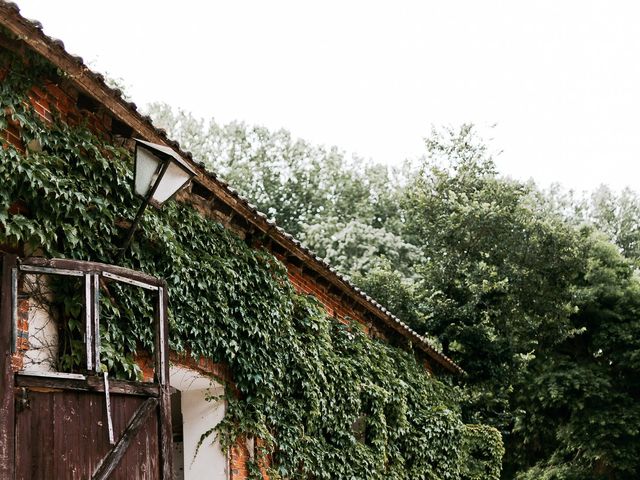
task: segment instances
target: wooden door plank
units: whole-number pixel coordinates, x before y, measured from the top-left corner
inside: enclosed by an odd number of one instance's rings
[[[116,444],[103,460],[92,476],[92,480],[107,480],[122,458],[125,454],[130,443],[144,423],[147,418],[154,412],[158,404],[157,398],[148,398],[136,411],[124,432]]]
[[[21,387],[28,387],[47,388],[65,390],[73,390],[89,392],[104,392],[104,381],[99,377],[93,376],[89,376],[84,379],[75,379],[37,376],[26,374],[17,374],[16,379],[16,386]],[[151,397],[159,397],[159,386],[154,384],[110,379],[109,382],[110,387],[109,390],[111,394],[121,394]]]

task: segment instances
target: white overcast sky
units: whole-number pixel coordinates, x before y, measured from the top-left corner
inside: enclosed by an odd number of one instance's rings
[[[495,149],[504,150],[497,163],[504,174],[523,179],[531,178],[544,186],[556,181],[576,190],[592,189],[601,183],[640,190],[640,2],[607,0],[499,1],[469,0],[375,1],[229,0],[225,1],[17,0],[23,14],[44,24],[45,32],[64,41],[68,51],[80,55],[96,69],[122,78],[137,105],[159,100],[221,122],[237,119],[274,128],[284,127],[313,142],[336,146],[389,165],[424,153],[423,140],[433,126],[473,122],[486,129],[496,123],[490,134]]]

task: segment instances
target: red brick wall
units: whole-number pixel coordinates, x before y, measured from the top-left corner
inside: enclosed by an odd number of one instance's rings
[[[226,364],[213,362],[211,359],[205,358],[200,358],[196,360],[189,352],[179,354],[171,350],[170,355],[170,360],[171,362],[213,377],[223,383],[233,384],[232,376]]]
[[[83,121],[97,134],[108,135],[110,132],[112,121],[111,115],[98,105],[94,109],[86,108],[80,109],[77,105],[81,94],[71,86],[64,86],[56,84],[52,82],[48,82],[40,87],[34,87],[31,91],[29,95],[31,105],[41,118],[48,122],[52,121],[54,114],[59,114],[63,121],[71,125],[76,125]]]
[[[237,444],[232,448],[229,454],[229,480],[243,480],[247,478],[249,473],[247,467],[247,463],[250,457],[245,438],[241,438]]]
[[[366,326],[366,322],[360,313],[339,300],[329,293],[312,278],[303,274],[301,269],[287,263],[287,266],[289,279],[297,291],[301,293],[310,294],[316,297],[325,307],[329,315],[341,320],[345,320],[348,317],[356,320]]]
[[[261,447],[262,443],[260,439],[255,439],[255,443],[250,446],[254,451],[250,452],[248,443],[244,437],[231,449],[229,461],[230,468],[229,475],[229,480],[245,480],[248,476],[247,462],[252,458]],[[259,469],[264,480],[269,480],[269,477],[266,471],[266,467],[268,467],[269,460],[267,457],[266,461],[262,462],[258,458]]]
[[[28,339],[29,331],[29,315],[30,305],[28,299],[18,299],[17,319],[16,352],[12,355],[12,366],[15,371],[22,370],[24,365],[24,356],[26,351],[29,350],[29,343]]]

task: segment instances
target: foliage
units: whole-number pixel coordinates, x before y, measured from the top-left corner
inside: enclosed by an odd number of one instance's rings
[[[340,271],[347,272],[356,279],[367,274],[383,262],[388,263],[390,267],[404,278],[410,278],[413,274],[410,267],[415,263],[420,256],[420,250],[412,244],[407,242],[399,235],[393,233],[384,228],[377,228],[356,219],[344,223],[335,218],[331,218],[326,221],[306,227],[301,238],[308,244],[314,246],[315,252]]]
[[[273,459],[279,463],[278,474],[286,478],[373,478],[458,478],[462,424],[450,398],[446,387],[426,377],[410,354],[382,343],[370,341],[360,328],[327,321],[325,314],[311,298],[297,297],[294,304],[296,322],[291,337],[286,331],[281,343],[284,350],[281,368],[286,369],[287,375],[283,375],[280,395],[284,394],[290,401],[280,406],[283,415],[294,420],[288,427],[295,430],[290,437],[280,437]],[[365,417],[365,442],[358,442],[350,428],[361,415]],[[242,420],[236,417],[236,405],[232,404],[225,420],[227,426],[240,425]],[[263,415],[264,408],[254,408],[257,415]],[[289,465],[298,467],[304,470],[292,470]],[[276,423],[276,431],[285,427]]]
[[[640,199],[636,193],[627,188],[623,189],[618,195],[605,186],[600,186],[591,196],[591,200],[585,219],[599,231],[605,233],[611,242],[617,245],[625,257],[633,260],[638,264],[640,260]]]
[[[465,468],[461,477],[465,480],[499,480],[501,471],[500,466],[495,464],[492,460],[494,458],[502,458],[504,454],[504,447],[500,432],[494,428],[486,425],[474,424],[469,425],[465,425],[463,436],[465,446],[464,450],[469,459],[464,462]]]
[[[571,316],[572,326],[577,334],[565,340],[551,352],[534,360],[518,388],[518,414],[514,430],[516,454],[520,463],[528,468],[517,478],[617,479],[636,478],[640,473],[640,373],[640,285],[630,262],[622,257],[615,247],[595,235],[588,242],[588,264],[579,282],[578,312]]]
[[[632,201],[617,203],[606,189],[596,193],[592,207],[539,194],[533,187],[498,176],[488,149],[477,140],[471,127],[463,126],[459,131],[435,132],[427,143],[431,156],[411,189],[407,201],[409,234],[425,239],[421,245],[425,262],[418,271],[421,276],[416,297],[426,319],[426,329],[439,337],[444,349],[470,373],[469,383],[461,390],[466,399],[465,418],[499,426],[506,438],[504,477],[523,479],[633,479],[639,474],[640,422],[638,375],[638,312],[640,285],[632,263],[622,257],[621,252],[633,260],[634,217],[639,214]],[[618,247],[592,233],[593,225],[600,226]]]
[[[616,193],[606,186],[602,185],[589,195],[578,196],[572,191],[565,191],[558,185],[554,185],[549,190],[542,193],[539,200],[549,210],[562,213],[568,222],[577,226],[588,225],[606,235],[609,241],[617,245],[623,255],[640,266],[640,198],[637,193],[628,188]]]
[[[468,392],[469,420],[481,422],[488,421],[506,431],[511,421],[509,398],[514,379],[525,365],[528,354],[553,343],[568,333],[567,317],[573,307],[572,284],[582,263],[575,232],[559,219],[540,213],[530,201],[530,191],[527,186],[498,177],[492,160],[482,145],[477,146],[471,127],[465,126],[458,132],[450,131],[442,135],[434,134],[429,141],[432,156],[410,190],[406,206],[410,234],[425,239],[421,246],[425,261],[418,270],[421,276],[418,299],[427,319],[425,329],[440,339],[446,354],[453,356],[470,375],[471,388]],[[450,160],[448,165],[439,165],[437,156],[443,154]]]
[[[638,195],[628,189],[616,194],[604,186],[585,198],[555,187],[547,191],[500,176],[493,161],[493,153],[468,124],[458,129],[435,130],[426,141],[427,156],[418,174],[405,174],[402,180],[388,182],[392,191],[370,197],[378,212],[378,220],[355,192],[363,192],[361,174],[346,162],[319,164],[310,149],[304,152],[320,178],[333,178],[350,201],[340,204],[321,195],[301,201],[314,205],[313,216],[291,217],[292,227],[305,242],[421,333],[435,335],[437,343],[470,374],[458,391],[462,401],[464,421],[488,423],[499,428],[507,440],[503,478],[543,479],[622,479],[638,477],[638,385],[634,371],[637,354],[637,278],[640,214]],[[257,182],[263,191],[245,183],[245,192],[265,191],[266,207],[278,208],[299,194],[290,189],[288,195],[278,194],[282,182]],[[264,156],[250,154],[251,149],[236,150],[240,164],[251,162],[259,170],[277,165],[278,149],[267,148]],[[262,130],[264,136],[254,136],[249,144],[268,146],[279,133]],[[482,478],[483,467],[467,462],[467,475]],[[594,236],[593,231],[600,230],[617,248]],[[241,132],[253,131],[251,127],[239,126]],[[234,139],[235,132],[221,134]]]
[[[354,280],[361,288],[409,325],[418,330],[425,332],[425,320],[422,310],[416,300],[418,296],[416,283],[406,279],[399,270],[388,260],[382,258],[377,261],[376,265],[367,271],[355,276]],[[439,344],[438,339],[430,338],[432,344]]]
[[[623,261],[601,240],[594,240],[590,229],[601,230],[637,268],[640,207],[637,195],[628,190],[616,194],[604,186],[585,199],[556,189],[540,193],[534,186],[503,178],[497,172],[490,149],[478,138],[469,124],[455,130],[434,131],[426,141],[428,157],[411,182],[393,182],[394,192],[379,197],[387,201],[380,223],[374,223],[369,210],[354,200],[351,208],[334,214],[336,204],[318,202],[313,218],[296,219],[298,233],[310,245],[408,323],[424,333],[437,335],[437,341],[470,375],[460,390],[465,420],[498,426],[507,440],[505,478],[630,478],[635,474],[638,443],[637,388],[635,378],[606,356],[607,350],[630,361],[636,355],[635,296],[637,281],[627,266],[610,268],[622,276],[605,274],[609,266]],[[349,165],[333,178],[344,178],[343,191],[362,184]],[[246,160],[269,165],[270,154],[260,157],[240,153]],[[329,161],[324,174],[335,170],[336,164]],[[277,208],[283,198],[274,194],[273,203]],[[256,141],[269,143],[270,133]],[[267,193],[273,189],[268,183],[261,183]],[[604,349],[605,340],[616,344]]]
[[[252,249],[213,220],[204,218],[187,206],[174,202],[160,211],[149,211],[123,261],[125,265],[166,279],[170,289],[171,348],[228,363],[239,396],[228,395],[228,411],[219,433],[226,447],[247,434],[264,440],[272,459],[271,478],[390,479],[459,479],[466,468],[464,428],[451,388],[425,373],[412,354],[368,338],[357,325],[344,325],[328,317],[316,300],[294,293],[283,266],[267,251]],[[19,121],[24,142],[37,137],[42,145],[42,152],[22,151],[8,144],[2,150],[0,165],[0,243],[22,244],[27,250],[40,249],[44,254],[112,263],[123,232],[116,226],[124,218],[132,218],[138,203],[130,191],[131,154],[92,134],[85,125],[69,126],[56,117],[50,125],[41,124],[25,97],[30,86],[43,81],[43,76],[3,51],[0,67],[12,63],[2,83],[0,101],[10,120]],[[104,332],[103,364],[117,375],[135,375],[131,357],[139,347],[151,348],[149,327],[144,320],[149,306],[145,299],[114,288],[103,305],[109,321]],[[365,441],[358,441],[351,427],[356,420],[365,417]],[[491,459],[492,471],[499,467],[499,447]],[[10,208],[17,203],[28,210],[17,214]],[[45,68],[46,74],[55,80],[55,72]],[[129,312],[126,319],[114,311]]]

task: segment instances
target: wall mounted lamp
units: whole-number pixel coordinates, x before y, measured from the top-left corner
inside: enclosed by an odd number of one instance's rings
[[[135,194],[144,199],[130,227],[125,240],[116,259],[121,259],[131,242],[146,208],[149,204],[159,209],[189,183],[196,173],[187,162],[169,147],[141,140],[136,138],[134,180],[133,185]]]

